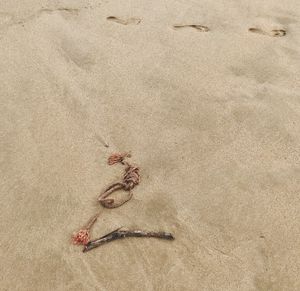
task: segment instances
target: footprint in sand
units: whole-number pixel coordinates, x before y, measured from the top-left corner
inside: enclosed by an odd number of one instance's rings
[[[128,25],[132,24],[137,25],[141,22],[141,19],[139,18],[134,18],[134,17],[132,18],[122,19],[118,17],[112,16],[111,16],[107,17],[108,22],[109,21],[111,21],[124,25]]]
[[[196,29],[199,31],[204,32],[208,32],[209,30],[210,29],[206,26],[201,25],[197,24],[179,24],[177,25],[173,25],[173,28],[177,30],[178,29],[189,27]]]
[[[282,29],[274,29],[270,31],[266,31],[258,28],[248,28],[249,32],[265,35],[267,35],[273,37],[282,37],[286,35],[286,30]]]

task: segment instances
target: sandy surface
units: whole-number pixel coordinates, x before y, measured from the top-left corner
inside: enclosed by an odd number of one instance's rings
[[[0,0],[0,135],[1,205],[0,211],[1,245],[0,252],[1,290],[229,290],[300,290],[300,89],[300,6],[298,0],[211,1],[131,0],[127,1],[67,0],[34,0],[22,1]],[[175,242],[141,239],[130,239],[109,244],[85,254],[69,243],[71,234],[80,227],[101,207],[96,200],[97,195],[110,183],[118,179],[123,170],[121,166],[109,167],[105,161],[111,152],[129,150],[133,153],[132,161],[141,167],[142,182],[134,191],[134,198],[128,203],[114,210],[104,209],[92,233],[93,237],[98,237],[120,226],[171,231],[177,236]],[[173,29],[173,25],[200,24],[209,28],[206,33],[189,26]],[[286,30],[287,34],[282,37],[270,36],[273,29]],[[248,32],[249,27],[261,29],[264,33]]]

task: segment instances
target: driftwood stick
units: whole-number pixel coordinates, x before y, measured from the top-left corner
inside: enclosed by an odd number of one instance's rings
[[[108,243],[118,239],[122,239],[128,237],[151,237],[169,240],[173,240],[175,239],[173,235],[171,233],[163,232],[144,231],[142,230],[121,230],[120,228],[106,235],[101,237],[98,239],[91,241],[88,242],[84,247],[83,252],[86,252],[98,247],[106,243]]]

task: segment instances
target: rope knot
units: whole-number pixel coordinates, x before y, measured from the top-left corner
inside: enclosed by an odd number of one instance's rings
[[[108,164],[111,165],[115,164],[119,162],[126,166],[122,181],[112,184],[106,188],[104,192],[100,194],[98,199],[101,204],[105,207],[110,208],[115,208],[120,206],[131,199],[132,195],[131,191],[135,186],[139,184],[140,178],[139,168],[131,165],[127,162],[123,160],[127,157],[131,157],[131,154],[126,152],[127,153],[115,153],[110,156],[108,160]],[[130,193],[122,200],[117,202],[112,198],[106,198],[114,192],[121,189],[122,189]]]

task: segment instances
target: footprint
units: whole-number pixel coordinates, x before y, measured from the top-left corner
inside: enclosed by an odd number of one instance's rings
[[[286,30],[282,29],[274,29],[270,31],[265,31],[261,29],[257,28],[249,28],[249,31],[255,33],[261,34],[263,35],[267,35],[273,37],[282,37],[286,35]]]
[[[208,32],[209,30],[210,29],[206,26],[195,24],[191,24],[183,25],[177,24],[179,25],[173,25],[174,30],[175,29],[178,29],[187,27],[191,27],[196,29],[202,32]]]
[[[134,17],[132,18],[122,19],[118,17],[112,16],[111,16],[107,17],[107,19],[108,21],[112,21],[123,25],[127,25],[131,24],[138,25],[141,21],[141,19],[139,18],[134,18]]]

